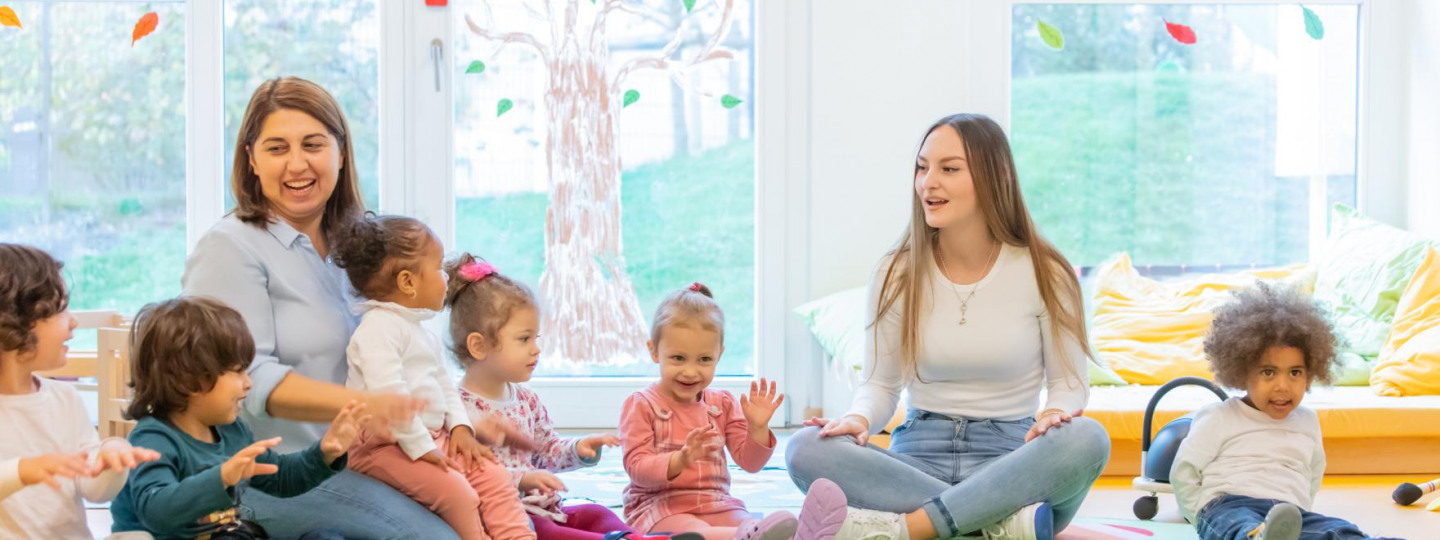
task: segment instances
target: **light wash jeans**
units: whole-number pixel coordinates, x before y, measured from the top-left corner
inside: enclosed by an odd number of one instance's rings
[[[348,539],[375,539],[458,540],[457,534],[436,514],[380,481],[347,469],[337,474],[304,494],[290,498],[278,498],[255,489],[248,489],[243,493],[241,504],[250,509],[255,520],[274,538],[296,538],[314,530],[338,533]]]
[[[1079,417],[1026,444],[1023,439],[1034,420],[1005,421],[984,419],[952,418],[935,413],[911,409],[902,425],[894,431],[888,451],[871,444],[859,447],[848,437],[819,438],[819,428],[807,428],[797,432],[787,446],[786,459],[791,478],[803,490],[820,477],[838,483],[854,507],[901,513],[924,508],[941,539],[967,535],[998,522],[1026,506],[1040,502],[1051,503],[1057,533],[1070,523],[1090,488],[1108,461],[1111,443],[1105,429],[1095,420]]]

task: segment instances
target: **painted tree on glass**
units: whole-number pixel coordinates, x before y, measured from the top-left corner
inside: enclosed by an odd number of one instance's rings
[[[625,12],[654,21],[669,18],[645,6],[621,1],[546,0],[527,4],[527,11],[548,21],[550,34],[545,42],[528,32],[509,32],[479,25],[467,14],[465,18],[471,32],[501,45],[517,44],[532,48],[549,71],[544,101],[547,125],[546,146],[549,205],[546,212],[545,263],[540,280],[540,295],[545,301],[542,324],[546,336],[545,355],[566,362],[624,365],[646,357],[647,326],[626,268],[621,232],[621,197],[620,114],[625,102],[627,76],[644,69],[665,70],[682,89],[686,71],[704,62],[732,60],[733,52],[720,46],[731,30],[734,0],[714,0],[720,15],[717,27],[707,30],[709,38],[693,52],[681,53],[684,19],[660,53],[612,65],[606,24],[615,12]],[[696,11],[695,0],[677,0],[692,17]]]

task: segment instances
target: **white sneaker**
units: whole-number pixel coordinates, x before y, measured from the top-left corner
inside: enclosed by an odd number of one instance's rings
[[[1023,508],[1000,522],[982,529],[983,536],[987,540],[1054,540],[1053,513],[1048,503],[1037,503]]]
[[[844,523],[834,538],[838,540],[906,540],[909,536],[903,515],[895,513],[849,507]]]

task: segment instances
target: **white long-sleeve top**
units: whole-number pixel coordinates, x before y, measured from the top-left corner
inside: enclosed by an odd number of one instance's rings
[[[1247,404],[1239,397],[1232,397],[1223,402],[1206,406],[1196,413],[1188,435],[1182,442],[1173,463],[1170,480],[1183,515],[1194,524],[1200,510],[1213,499],[1225,494],[1286,501],[1309,511],[1321,485],[1326,463],[1318,415],[1311,409],[1300,406],[1284,419],[1276,420]]]
[[[1041,297],[1028,248],[1003,245],[990,272],[974,285],[957,285],[947,280],[934,260],[920,269],[923,279],[929,279],[928,304],[920,308],[917,359],[919,376],[904,367],[900,354],[903,295],[866,334],[864,363],[859,386],[849,413],[865,417],[872,433],[880,431],[892,416],[902,390],[909,390],[909,407],[956,417],[1018,420],[1051,408],[1072,412],[1083,409],[1088,400],[1089,387],[1084,346],[1072,338],[1055,344],[1051,331],[1051,319]],[[891,258],[881,260],[869,285],[865,323],[874,321],[881,289]],[[969,297],[965,324],[960,324],[962,299]],[[1047,390],[1044,410],[1037,407],[1042,386]]]
[[[56,490],[43,483],[25,487],[20,480],[19,463],[20,459],[49,454],[88,452],[92,465],[102,444],[126,444],[120,439],[101,440],[90,421],[78,392],[69,384],[35,377],[36,392],[19,395],[0,395],[0,453],[0,538],[93,538],[87,526],[81,498],[95,502],[109,501],[117,495],[126,481],[126,475],[107,470],[95,477],[58,478],[62,489]]]
[[[430,432],[437,429],[451,430],[458,426],[471,426],[454,382],[442,363],[444,349],[438,337],[420,324],[436,315],[433,310],[408,308],[394,303],[371,300],[358,305],[355,310],[363,316],[347,348],[348,374],[347,387],[358,390],[401,394],[428,401],[428,406],[412,421],[391,427],[392,433],[403,451],[413,460],[437,448]]]

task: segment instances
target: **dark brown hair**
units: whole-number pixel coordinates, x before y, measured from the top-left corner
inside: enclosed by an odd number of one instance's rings
[[[988,232],[1001,243],[1026,249],[1030,256],[1041,299],[1052,322],[1050,339],[1056,344],[1070,338],[1082,345],[1086,358],[1092,358],[1084,317],[1083,300],[1077,274],[1064,255],[1041,235],[1025,206],[1011,149],[1005,134],[999,125],[987,116],[975,114],[956,114],[938,120],[927,129],[921,143],[938,129],[948,126],[960,135],[972,177],[978,206]],[[910,189],[912,204],[911,220],[893,250],[889,252],[874,319],[866,322],[871,328],[893,308],[900,308],[900,360],[910,373],[918,373],[919,329],[929,281],[924,270],[934,264],[933,245],[940,230],[928,225],[924,218],[923,202],[912,186],[917,172],[912,164]],[[1072,386],[1080,384],[1082,375],[1068,361],[1063,363]],[[1069,347],[1057,347],[1063,357]]]
[[[1294,347],[1302,352],[1311,382],[1332,383],[1338,341],[1324,311],[1308,297],[1293,288],[1259,282],[1255,286],[1233,292],[1234,301],[1215,309],[1212,325],[1202,345],[1218,383],[1231,388],[1245,389],[1252,370],[1270,347]]]
[[[359,186],[349,128],[341,107],[327,91],[313,82],[296,77],[282,77],[265,81],[255,90],[245,112],[236,142],[230,186],[236,203],[235,214],[243,222],[262,227],[272,220],[268,201],[264,196],[258,177],[251,165],[250,154],[266,120],[270,115],[279,110],[292,110],[305,113],[319,121],[339,143],[342,157],[336,185],[326,204],[321,221],[322,232],[328,237],[347,222],[364,214],[365,209]]]
[[[332,253],[335,263],[345,270],[353,288],[363,296],[373,299],[381,298],[393,292],[397,286],[395,278],[402,270],[419,271],[419,257],[429,245],[437,240],[432,230],[418,220],[410,217],[385,215],[352,221],[336,237]]]
[[[0,261],[4,261],[0,268],[0,351],[27,353],[36,346],[38,340],[32,331],[39,322],[64,312],[68,306],[68,295],[61,272],[62,264],[44,251],[30,246],[0,242]]]
[[[516,309],[524,307],[538,308],[534,296],[525,285],[497,272],[477,281],[470,281],[463,276],[461,271],[466,265],[484,261],[468,253],[464,253],[447,263],[445,267],[449,280],[444,304],[450,309],[449,328],[452,350],[459,365],[464,368],[474,361],[467,347],[467,338],[472,333],[478,333],[491,341],[496,341],[499,331],[509,320]]]
[[[248,368],[255,354],[254,341],[241,315],[224,303],[208,297],[186,296],[147,305],[137,315],[130,337],[132,354],[131,371],[134,396],[125,413],[126,419],[135,420],[149,416],[167,419],[173,414],[184,411],[190,395],[210,391],[221,376],[228,371],[240,371]]]
[[[650,338],[654,346],[658,347],[664,327],[677,324],[697,324],[702,329],[718,332],[722,346],[724,341],[724,314],[707,286],[697,282],[688,287],[674,291],[660,302],[652,319],[652,326]]]

